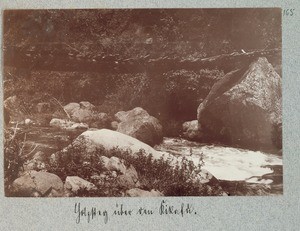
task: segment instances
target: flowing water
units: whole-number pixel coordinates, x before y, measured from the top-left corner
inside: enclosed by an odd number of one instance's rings
[[[222,182],[227,182],[227,186],[229,185],[233,186],[239,183],[243,183],[251,187],[262,188],[264,187],[268,189],[270,194],[282,194],[282,157],[274,154],[261,152],[262,151],[254,151],[238,148],[209,144],[203,144],[201,143],[188,141],[180,138],[164,138],[163,142],[154,148],[160,151],[165,151],[177,156],[182,155],[191,156],[196,165],[199,161],[199,156],[203,155],[204,164],[203,168],[212,173],[216,178]]]

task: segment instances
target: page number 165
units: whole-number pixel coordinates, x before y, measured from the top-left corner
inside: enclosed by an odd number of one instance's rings
[[[295,9],[284,9],[283,12],[283,16],[293,16],[295,12]]]

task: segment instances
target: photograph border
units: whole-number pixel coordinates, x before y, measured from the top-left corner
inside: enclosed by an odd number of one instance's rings
[[[236,1],[232,0],[221,0],[213,2],[209,0],[195,1],[141,1],[137,2],[131,1],[124,2],[114,1],[50,1],[40,1],[24,0],[12,1],[6,0],[1,2],[1,28],[2,26],[3,9],[45,9],[50,8],[54,9],[83,8],[224,8],[279,7],[283,9],[296,9],[295,16],[282,16],[282,57],[283,75],[282,79],[283,107],[283,173],[284,191],[282,196],[250,197],[198,197],[132,198],[12,198],[4,197],[4,183],[2,179],[0,186],[0,203],[1,219],[0,224],[1,230],[35,230],[40,229],[53,230],[103,230],[140,230],[140,228],[147,230],[196,230],[202,229],[207,230],[295,230],[300,224],[300,162],[299,151],[300,125],[299,121],[300,115],[299,94],[300,78],[298,69],[300,65],[300,55],[299,51],[300,43],[300,26],[296,23],[300,21],[299,2],[291,0],[285,1],[272,0],[265,3],[258,0],[249,1],[245,0]],[[138,216],[130,217],[124,216],[116,217],[105,224],[101,219],[88,223],[76,224],[76,215],[74,211],[74,204],[79,203],[87,207],[96,207],[106,209],[113,208],[122,204],[129,209],[143,207],[155,210],[159,209],[163,198],[169,205],[178,206],[182,204],[192,204],[197,212],[196,216],[176,216],[155,214],[151,216]],[[0,176],[3,180],[3,158],[0,158]],[[1,78],[3,78],[3,58],[1,53]],[[3,143],[1,143],[1,152],[3,157]],[[1,93],[4,85],[1,79]],[[3,140],[3,132],[1,128],[1,140]],[[3,107],[1,107],[0,112],[3,113]],[[0,98],[3,102],[3,93]],[[2,44],[2,35],[0,39]]]

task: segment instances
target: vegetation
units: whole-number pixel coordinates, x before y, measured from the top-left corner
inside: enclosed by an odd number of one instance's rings
[[[40,102],[49,102],[51,106],[49,113],[46,115],[35,115],[40,119],[49,123],[52,114],[60,108],[53,101],[53,97],[57,98],[64,104],[86,100],[97,106],[97,111],[107,113],[112,117],[117,112],[123,110],[130,110],[135,107],[139,106],[145,109],[152,115],[159,119],[165,129],[165,134],[171,136],[178,135],[181,125],[183,121],[191,120],[196,117],[195,113],[198,106],[206,96],[214,82],[221,78],[225,74],[221,71],[215,70],[205,70],[195,71],[179,70],[177,71],[172,71],[159,75],[150,76],[146,73],[138,73],[133,75],[127,74],[116,74],[104,75],[97,73],[70,72],[64,73],[60,72],[38,71],[32,73],[30,80],[21,75],[4,83],[6,84],[4,95],[9,96],[17,95],[25,115],[30,116],[36,113],[36,105]],[[5,68],[6,74],[16,75],[16,69],[10,68]]]
[[[99,10],[5,10],[3,20],[4,82],[4,99],[17,95],[19,105],[14,105],[18,112],[9,111],[14,119],[24,113],[22,120],[29,117],[38,124],[47,125],[60,108],[53,100],[53,96],[64,105],[71,102],[89,101],[96,106],[95,111],[108,113],[109,125],[115,113],[122,110],[129,110],[139,106],[161,121],[165,136],[178,136],[181,132],[182,122],[196,119],[196,109],[209,92],[214,83],[223,77],[226,71],[219,66],[200,67],[192,64],[195,60],[223,54],[261,49],[281,48],[281,10],[267,9],[187,9],[117,10],[113,9]],[[185,159],[176,167],[171,167],[168,160],[153,160],[150,156],[146,156],[142,150],[134,155],[116,149],[108,152],[101,148],[88,155],[80,146],[72,146],[66,153],[57,156],[57,161],[47,163],[46,169],[56,174],[63,180],[68,176],[76,175],[94,183],[98,189],[91,192],[81,191],[77,194],[81,196],[122,196],[126,190],[115,181],[115,177],[109,174],[101,181],[92,178],[105,172],[99,156],[115,156],[123,159],[128,167],[131,163],[138,172],[142,188],[146,190],[156,189],[168,196],[218,195],[221,190],[216,186],[203,185],[192,179],[201,169],[203,161],[197,166]],[[27,157],[24,150],[25,136],[14,131],[5,131],[4,150],[5,183],[6,191],[17,177]],[[36,105],[43,102],[50,103],[49,112],[37,113]],[[274,134],[281,129],[281,125],[274,128]],[[190,65],[178,65],[186,62]],[[274,137],[279,145],[281,141]]]
[[[183,57],[187,59],[193,57],[205,57],[223,53],[228,53],[242,49],[248,50],[270,48],[277,48],[281,41],[281,10],[266,9],[200,9],[153,9],[99,10],[8,10],[4,12],[4,47],[7,52],[15,46],[31,53],[31,59],[38,59],[38,54],[49,55],[47,61],[53,55],[54,57],[61,56],[79,58],[98,59],[116,57],[120,60],[129,58],[138,59],[143,57],[154,58],[167,56],[172,57]]]
[[[146,155],[142,149],[137,153],[133,154],[128,151],[125,152],[116,148],[108,152],[103,148],[97,148],[95,151],[87,154],[80,144],[70,148],[65,152],[56,153],[57,160],[48,162],[48,171],[60,176],[61,179],[65,180],[66,176],[70,176],[75,175],[94,183],[98,189],[92,191],[82,190],[77,192],[76,196],[122,196],[128,188],[123,185],[118,184],[117,178],[110,172],[105,171],[99,157],[104,156],[110,157],[114,156],[123,160],[128,169],[131,165],[135,168],[138,174],[139,181],[141,184],[140,188],[147,190],[155,189],[161,192],[166,196],[204,196],[221,194],[218,185],[210,186],[201,184],[196,178],[197,174],[201,171],[201,167],[204,165],[203,157],[199,157],[199,164],[195,165],[193,162],[183,158],[181,162],[175,167],[171,166],[170,160],[158,159],[160,160],[153,159],[152,155]],[[109,174],[100,180],[92,176],[94,175]]]
[[[25,163],[26,159],[26,155],[23,154],[24,146],[25,135],[17,132],[17,127],[13,130],[4,129],[4,173],[5,173],[4,177],[5,193],[9,193],[9,187],[15,179],[19,177],[19,171],[23,169],[23,164]]]
[[[8,10],[4,12],[4,98],[16,95],[21,101],[26,114],[32,114],[38,102],[50,102],[53,96],[64,104],[71,102],[89,101],[98,107],[100,112],[105,112],[112,116],[118,111],[131,109],[139,105],[161,121],[167,135],[179,135],[175,132],[180,127],[183,121],[194,120],[197,107],[206,96],[214,83],[224,75],[223,69],[214,67],[202,69],[197,66],[181,68],[177,65],[183,61],[192,61],[198,58],[202,58],[244,50],[281,48],[281,12],[273,9],[201,9],[156,9],[112,10]],[[151,65],[151,60],[161,60]]]

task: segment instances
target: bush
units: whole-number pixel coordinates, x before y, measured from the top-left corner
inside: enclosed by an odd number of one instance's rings
[[[144,151],[140,150],[139,152],[134,155],[130,154],[131,153],[121,151],[116,148],[105,155],[114,156],[124,160],[128,167],[131,163],[135,168],[139,175],[139,180],[142,184],[142,188],[146,190],[150,190],[155,189],[161,192],[166,196],[199,196],[218,195],[220,191],[217,186],[211,191],[210,186],[201,184],[196,177],[201,170],[201,168],[204,164],[202,155],[200,157],[199,164],[195,166],[194,162],[190,161],[185,158],[175,167],[171,166],[171,160],[158,159],[153,159],[152,155],[145,155]]]
[[[145,155],[145,151],[141,150],[137,153],[133,154],[128,151],[124,151],[116,148],[109,151],[107,151],[103,148],[99,148],[87,155],[81,145],[71,147],[67,152],[62,153],[57,153],[57,160],[49,164],[49,172],[56,174],[65,180],[66,176],[76,175],[93,183],[97,186],[97,190],[88,192],[89,191],[83,190],[79,191],[75,196],[124,196],[126,189],[118,184],[115,177],[109,176],[102,180],[96,180],[90,176],[99,175],[104,172],[103,165],[100,160],[100,156],[105,156],[110,157],[114,156],[124,160],[125,165],[128,167],[132,164],[138,173],[142,189],[147,190],[157,189],[166,196],[198,196],[219,195],[220,189],[217,185],[213,186],[203,185],[196,177],[204,164],[202,155],[199,158],[199,164],[195,165],[192,161],[188,161],[185,157],[176,167],[171,166],[171,160],[157,159],[153,159],[152,155]]]
[[[22,169],[25,162],[25,155],[23,155],[24,143],[24,136],[26,135],[17,132],[16,128],[15,130],[11,130],[5,129],[4,132],[4,176],[5,194],[9,196],[9,190],[10,186],[15,179],[19,177],[19,173]]]
[[[64,182],[67,176],[77,176],[87,180],[91,180],[91,176],[102,173],[103,171],[103,163],[99,159],[98,153],[93,152],[88,155],[83,155],[85,151],[80,144],[76,145],[71,144],[67,152],[61,151],[55,154],[55,160],[51,159],[46,164],[48,171],[57,175],[58,175]]]

